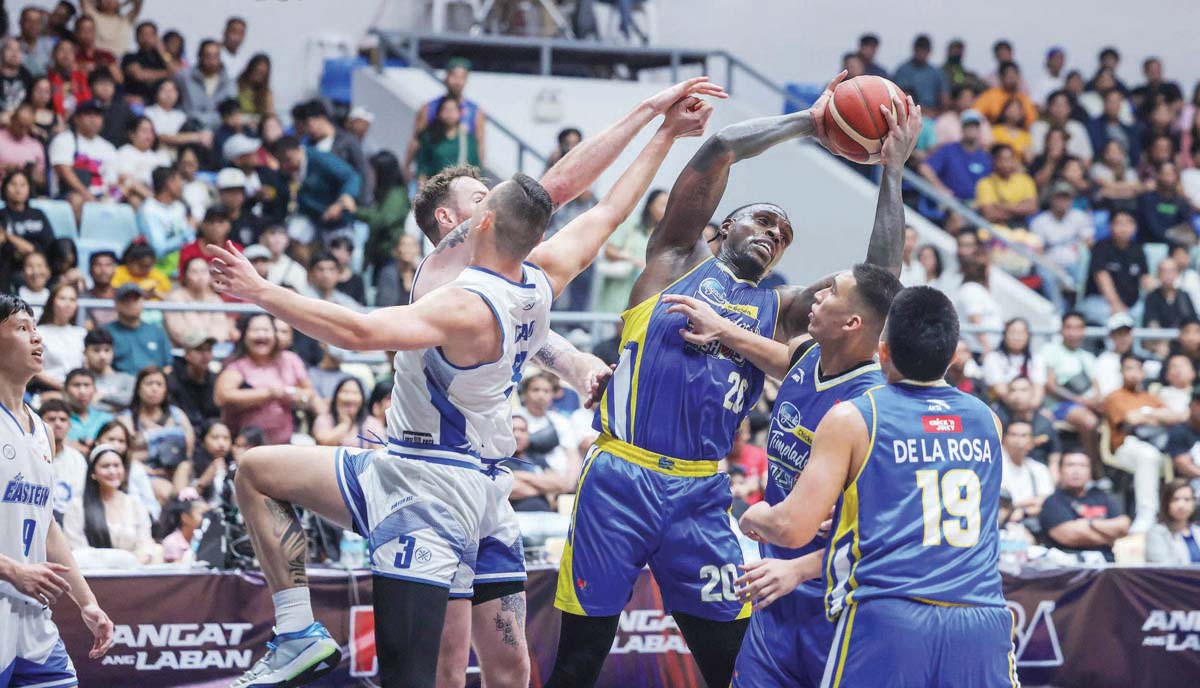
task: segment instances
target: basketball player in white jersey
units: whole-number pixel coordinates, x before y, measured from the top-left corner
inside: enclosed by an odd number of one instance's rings
[[[547,192],[531,178],[519,174],[495,187],[471,215],[470,265],[459,277],[408,305],[359,313],[269,284],[233,246],[210,247],[215,288],[255,303],[321,342],[352,350],[398,350],[386,450],[357,451],[340,448],[263,447],[249,451],[239,463],[236,494],[276,608],[276,636],[265,656],[234,686],[299,686],[334,669],[340,650],[321,624],[314,622],[306,586],[304,534],[290,505],[306,507],[368,538],[372,558],[376,645],[383,685],[423,687],[435,684],[438,649],[449,590],[457,577],[471,576],[481,530],[490,531],[495,511],[494,491],[482,460],[510,457],[515,447],[511,431],[511,397],[526,358],[541,347],[548,331],[550,303],[595,257],[613,231],[638,202],[676,137],[701,135],[712,108],[694,97],[673,105],[662,127],[602,202],[539,246],[553,204]]]
[[[113,624],[100,606],[78,568],[68,544],[52,512],[54,442],[45,424],[22,402],[26,385],[43,367],[43,346],[29,305],[13,295],[0,295],[0,490],[0,613],[0,686],[34,686],[53,688],[78,685],[75,671],[48,608],[64,592],[79,606],[85,623],[95,638],[89,657],[100,658],[113,643]]]
[[[450,592],[438,661],[437,688],[460,688],[464,685],[470,655],[473,647],[486,685],[492,688],[529,685],[530,661],[524,632],[526,607],[524,588],[526,575],[520,529],[508,498],[512,484],[511,471],[498,467],[490,471],[498,517],[494,520],[495,530],[481,533],[474,579],[456,581]],[[478,170],[467,165],[445,169],[425,182],[414,200],[412,209],[422,233],[440,249],[422,260],[412,286],[413,300],[456,278],[468,264],[471,238],[465,225],[476,204],[486,198],[488,190]],[[540,182],[547,189],[557,209],[588,189],[645,126],[679,100],[694,95],[725,97],[724,90],[702,76],[674,85],[641,102],[619,120],[575,147],[545,173]],[[601,390],[611,368],[595,356],[579,351],[565,339],[551,330],[544,345],[531,359],[540,367],[555,373],[585,397],[593,386]]]

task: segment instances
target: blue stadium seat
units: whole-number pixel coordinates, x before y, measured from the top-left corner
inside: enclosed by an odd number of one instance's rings
[[[78,230],[73,210],[70,204],[64,200],[44,199],[39,198],[30,200],[30,207],[39,209],[47,216],[56,238],[69,238],[73,240],[77,238]]]
[[[1092,213],[1094,228],[1093,242],[1107,238],[1110,234],[1109,222],[1111,213],[1107,210],[1094,210]]]
[[[91,244],[111,247],[119,253],[138,236],[138,226],[135,214],[131,206],[125,204],[97,203],[84,204],[80,229],[80,240]]]
[[[356,68],[369,66],[369,62],[365,58],[356,57],[345,57],[327,58],[324,63],[319,85],[319,91],[322,98],[337,102],[351,102],[351,92],[352,74]]]

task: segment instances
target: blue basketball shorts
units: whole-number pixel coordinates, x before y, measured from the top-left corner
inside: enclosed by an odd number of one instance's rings
[[[648,564],[660,590],[665,609],[712,620],[727,621],[749,617],[751,605],[739,601],[733,584],[743,557],[729,509],[732,501],[728,477],[724,473],[696,476],[676,475],[637,464],[593,447],[584,465],[578,486],[571,526],[561,562],[555,604],[561,611],[584,616],[613,616],[619,614],[629,600],[639,571]]]
[[[736,662],[732,685],[736,688],[817,688],[820,684],[836,625],[826,619],[823,585],[810,581],[751,616],[748,630]]]
[[[944,606],[897,598],[876,598],[850,604],[839,616],[821,684],[822,688],[846,688],[873,687],[881,685],[881,677],[886,677],[886,685],[896,688],[972,687],[989,688],[1018,688],[1013,645],[1014,617],[1006,607]]]

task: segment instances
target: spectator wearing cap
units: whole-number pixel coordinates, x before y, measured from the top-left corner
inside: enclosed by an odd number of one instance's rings
[[[356,310],[361,310],[362,304],[349,295],[339,290],[338,285],[341,275],[340,265],[335,257],[329,252],[317,252],[311,259],[308,274],[308,281],[304,288],[300,290],[300,294],[313,298],[324,300]]]
[[[242,109],[248,116],[251,123],[257,123],[264,117],[275,114],[274,96],[270,87],[271,71],[271,59],[266,53],[257,53],[252,57],[243,70],[239,71],[237,76],[238,99]]]
[[[104,327],[113,336],[114,369],[134,375],[147,366],[157,366],[168,370],[171,364],[171,344],[164,329],[160,325],[145,322],[142,318],[145,294],[139,285],[129,281],[116,289],[116,300],[117,320]]]
[[[283,223],[287,215],[290,198],[290,190],[286,181],[279,171],[258,163],[258,155],[263,143],[258,139],[236,133],[226,141],[223,147],[224,158],[235,168],[244,173],[245,201],[246,211],[261,219],[265,224]]]
[[[179,264],[180,272],[179,278],[182,283],[184,266],[193,258],[201,258],[207,263],[211,263],[212,259],[204,250],[205,245],[212,244],[224,247],[226,242],[230,237],[231,226],[228,213],[222,208],[215,207],[208,210],[199,228],[198,234],[196,239],[182,248],[180,252]],[[243,246],[235,240],[233,244],[236,250],[241,251]]]
[[[942,71],[932,65],[929,60],[932,48],[930,37],[925,34],[920,34],[914,40],[910,59],[898,67],[893,74],[893,81],[902,89],[914,97],[919,105],[934,111],[943,105],[947,95],[947,90]]]
[[[122,190],[125,200],[136,208],[146,199],[153,196],[153,173],[155,169],[172,165],[170,157],[165,151],[157,149],[157,140],[152,122],[143,116],[130,121],[128,129],[129,141],[118,149],[114,165],[118,183]]]
[[[1121,359],[1126,353],[1137,352],[1133,335],[1134,321],[1126,311],[1111,315],[1106,325],[1108,333],[1105,350],[1096,356],[1094,372],[1096,385],[1099,396],[1103,398],[1122,386],[1121,369]]]
[[[1157,267],[1158,286],[1145,297],[1143,317],[1143,326],[1149,328],[1177,328],[1184,322],[1197,319],[1197,311],[1195,305],[1187,294],[1178,289],[1179,268],[1174,259],[1167,257],[1160,261]]]
[[[1189,246],[1195,245],[1198,239],[1192,222],[1193,215],[1189,202],[1180,192],[1179,175],[1178,169],[1172,161],[1160,163],[1156,171],[1153,188],[1141,194],[1137,197],[1140,242],[1168,243]]]
[[[1083,248],[1092,244],[1095,230],[1091,215],[1074,207],[1075,189],[1067,182],[1061,180],[1054,183],[1050,190],[1048,208],[1036,214],[1029,223],[1029,231],[1041,241],[1041,253],[1056,266],[1066,273],[1073,280],[1068,284],[1058,284],[1056,279],[1053,287],[1061,296],[1063,291],[1074,293],[1081,276]]]
[[[154,195],[142,203],[137,212],[140,233],[145,237],[157,256],[167,259],[174,254],[176,261],[179,250],[186,244],[194,239],[195,231],[190,219],[187,208],[182,200],[183,180],[178,171],[170,167],[163,166],[153,170],[152,177]]]
[[[93,374],[96,388],[96,406],[106,412],[115,414],[128,408],[132,399],[136,378],[130,374],[116,370],[112,365],[114,359],[113,338],[110,332],[102,327],[98,327],[85,334],[83,356],[85,368]]]
[[[135,34],[137,50],[129,53],[123,50],[115,54],[122,54],[121,67],[125,76],[124,83],[126,95],[143,103],[151,102],[161,82],[171,78],[170,58],[159,38],[157,26],[154,22],[145,21],[138,24]],[[97,39],[101,43],[102,34]],[[98,19],[98,32],[101,27]]]
[[[1158,398],[1143,388],[1145,374],[1141,359],[1135,354],[1129,353],[1122,357],[1122,387],[1108,395],[1103,402],[1104,416],[1110,432],[1110,444],[1112,460],[1115,465],[1133,474],[1134,482],[1135,515],[1130,531],[1135,533],[1146,532],[1155,521],[1158,505],[1158,493],[1169,436],[1169,427],[1185,421],[1188,415],[1169,408]]]
[[[1066,72],[1065,67],[1066,57],[1064,49],[1060,46],[1053,46],[1047,50],[1042,70],[1030,80],[1029,96],[1037,103],[1046,102],[1052,93],[1063,88],[1065,84]]]
[[[197,120],[205,129],[214,129],[221,123],[217,105],[226,99],[237,98],[235,83],[221,63],[220,44],[210,39],[202,42],[199,49],[197,64],[176,77],[180,87],[182,108],[190,118]]]
[[[75,44],[68,40],[61,40],[55,47],[52,54],[52,63],[47,73],[51,88],[53,105],[56,112],[64,118],[70,117],[78,103],[93,98],[88,83],[87,74],[76,67],[75,60]]]
[[[1136,242],[1137,224],[1133,214],[1124,210],[1116,210],[1110,218],[1110,236],[1096,242],[1092,249],[1088,270],[1088,277],[1082,309],[1092,324],[1103,324],[1113,312],[1130,312],[1135,321],[1140,318],[1140,294],[1143,289],[1148,290],[1153,287],[1153,279],[1149,274],[1145,253],[1140,243]]]
[[[962,127],[961,140],[941,146],[920,165],[919,170],[924,177],[945,193],[968,203],[974,199],[977,183],[992,171],[992,159],[987,150],[982,147],[980,134],[984,123],[983,117],[976,110],[964,110],[960,116]]]
[[[881,66],[875,62],[875,59],[880,41],[878,35],[871,33],[867,33],[860,36],[859,40],[857,53],[863,64],[863,70],[865,74],[888,78],[888,72]]]
[[[94,18],[85,15],[76,20],[74,36],[77,45],[75,53],[75,61],[78,68],[90,77],[95,73],[102,73],[107,74],[118,82],[122,80],[123,76],[117,62],[116,56],[111,52],[96,45],[96,26]]]
[[[465,59],[455,58],[449,61],[444,81],[446,93],[424,104],[417,113],[411,138],[405,156],[404,167],[407,171],[412,169],[421,145],[421,134],[438,120],[443,101],[448,99],[458,101],[460,114],[459,123],[476,142],[478,161],[481,166],[486,159],[485,146],[485,131],[486,117],[481,107],[473,101],[466,98],[464,94],[470,71],[470,63]]]
[[[355,106],[350,111],[346,120],[346,131],[356,138],[363,147],[365,153],[366,147],[366,138],[371,125],[373,124],[375,118],[374,114],[362,106]]]
[[[74,369],[67,374],[64,389],[64,399],[70,409],[70,426],[66,438],[68,444],[81,452],[88,451],[97,431],[105,424],[114,419],[112,415],[101,410],[94,405],[96,394],[94,376],[90,371],[83,369]]]
[[[152,247],[145,242],[139,240],[131,244],[125,251],[112,279],[112,285],[118,289],[129,282],[139,285],[142,296],[156,300],[161,299],[171,290],[170,280],[163,271],[156,266],[156,255]]]
[[[231,230],[230,235],[235,242],[244,246],[257,242],[263,228],[262,220],[246,210],[246,175],[237,167],[227,167],[218,173],[216,182],[221,208],[228,214]]]
[[[1081,122],[1071,117],[1071,104],[1070,97],[1065,91],[1055,90],[1047,97],[1044,117],[1034,122],[1030,127],[1030,144],[1026,157],[1031,160],[1046,150],[1046,138],[1050,130],[1056,127],[1064,129],[1067,136],[1065,150],[1066,154],[1077,158],[1086,166],[1090,164],[1094,156],[1090,135],[1085,125]]]
[[[217,343],[217,339],[203,330],[193,330],[186,333],[179,343],[184,351],[182,359],[176,362],[167,378],[167,386],[170,400],[184,412],[193,427],[203,427],[207,421],[218,419],[222,412],[213,399],[216,376],[210,368],[213,358],[213,346]]]
[[[49,146],[49,160],[59,184],[59,196],[71,202],[78,222],[81,217],[83,204],[104,197],[116,180],[116,164],[117,152],[114,146],[99,135],[103,125],[103,107],[97,102],[89,100],[77,105],[71,128],[55,136]]]
[[[293,237],[302,243],[309,243],[318,238],[326,238],[334,233],[347,228],[357,207],[357,199],[362,189],[362,178],[352,166],[333,154],[302,146],[295,137],[285,136],[274,143],[273,152],[285,177],[297,185],[296,204],[299,211],[311,224],[311,228],[297,228]]]
[[[964,63],[965,51],[965,44],[962,39],[954,38],[947,45],[946,59],[941,68],[944,82],[951,91],[957,87],[963,87],[974,93],[981,92],[986,86],[976,73],[967,69]]]
[[[267,226],[260,237],[260,248],[267,251],[267,273],[266,278],[273,283],[301,292],[306,288],[308,279],[307,272],[303,266],[289,256],[286,252],[290,242],[289,238],[283,226],[276,224]]]
[[[252,130],[247,124],[241,107],[236,98],[230,98],[220,102],[217,107],[220,123],[213,132],[212,148],[216,155],[218,164],[224,166],[230,164],[229,160],[224,157],[224,146],[230,137],[236,134],[247,136],[252,135]]]
[[[261,277],[269,280],[269,273],[271,256],[271,252],[265,247],[260,244],[253,244],[245,247],[243,253]]]
[[[110,72],[102,68],[93,70],[88,77],[88,82],[94,101],[102,108],[103,123],[100,134],[106,140],[118,147],[128,143],[130,127],[136,116],[124,101],[116,97],[117,83]]]
[[[306,107],[306,116],[304,120],[304,130],[307,135],[310,147],[326,153],[330,153],[351,165],[358,173],[362,180],[361,190],[355,200],[365,204],[371,201],[371,171],[364,156],[361,143],[358,139],[343,129],[335,126],[325,105],[319,101],[312,101]]]
[[[44,12],[37,7],[27,6],[21,11],[17,38],[23,57],[23,65],[34,78],[46,75],[52,61],[52,54],[55,43],[51,37],[42,35],[42,31],[44,20]]]
[[[1131,520],[1126,516],[1119,500],[1095,486],[1089,487],[1092,473],[1090,457],[1078,450],[1064,453],[1058,489],[1043,502],[1039,522],[1049,545],[1065,552],[1078,555],[1086,561],[1114,561],[1112,544],[1129,533]]]
[[[1021,76],[1019,67],[1013,62],[1005,62],[1000,65],[999,71],[1000,83],[984,91],[977,99],[974,106],[988,121],[994,123],[999,121],[1004,108],[1008,101],[1015,99],[1019,102],[1024,112],[1024,121],[1033,123],[1037,118],[1037,109],[1035,104],[1021,89]]]
[[[87,298],[102,299],[113,299],[115,295],[115,289],[112,282],[118,267],[118,259],[116,253],[109,249],[101,249],[90,254],[88,262],[89,277],[92,287],[83,295]],[[95,329],[117,320],[116,310],[111,308],[89,308],[86,315]]]
[[[1132,90],[1130,96],[1136,109],[1144,115],[1159,102],[1164,102],[1174,110],[1183,102],[1183,94],[1177,82],[1164,79],[1161,59],[1154,56],[1145,58],[1142,65],[1145,82]]]
[[[995,143],[990,150],[993,166],[992,173],[977,182],[974,194],[975,206],[982,215],[991,222],[1013,227],[1023,227],[1027,225],[1029,217],[1037,212],[1037,189],[1033,180],[1028,174],[1021,172],[1017,155],[1012,147],[1003,143]]]
[[[220,342],[236,340],[236,330],[233,322],[225,313],[218,311],[169,311],[164,314],[163,324],[172,343],[181,346],[189,332],[202,332]],[[172,291],[165,300],[180,304],[218,306],[225,303],[212,287],[208,261],[199,256],[194,256],[181,263],[180,288]]]

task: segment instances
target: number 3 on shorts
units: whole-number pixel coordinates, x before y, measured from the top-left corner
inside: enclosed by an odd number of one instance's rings
[[[411,536],[401,536],[398,540],[402,550],[395,555],[394,567],[400,569],[407,569],[411,564],[415,546],[415,539]]]
[[[710,565],[703,566],[700,570],[700,578],[706,579],[701,591],[701,602],[737,601],[737,595],[734,589],[734,582],[738,576],[735,564],[730,563],[722,566]],[[721,588],[721,592],[717,592],[718,584]]]

